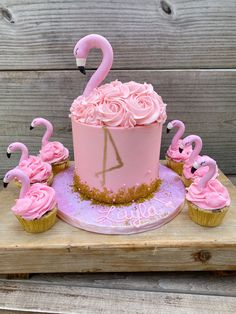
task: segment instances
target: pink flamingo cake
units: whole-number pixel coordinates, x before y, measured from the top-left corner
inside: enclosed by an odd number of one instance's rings
[[[47,120],[43,118],[35,118],[32,122],[30,127],[31,131],[34,127],[41,125],[45,126],[46,130],[44,135],[42,139],[42,146],[39,155],[42,160],[51,164],[52,166],[53,173],[56,174],[62,170],[68,168],[69,164],[69,152],[67,148],[61,143],[57,141],[48,142],[51,137],[53,133],[53,125]]]
[[[191,145],[185,146],[182,152],[180,154],[179,149],[179,147],[182,142],[182,140],[181,139],[185,131],[185,126],[183,122],[179,120],[174,120],[170,122],[169,122],[167,126],[167,133],[168,133],[174,128],[178,129],[177,130],[177,131],[173,137],[172,140],[171,144],[168,149],[166,153],[167,166],[176,172],[180,175],[182,175],[184,162],[189,158],[191,153],[192,153],[192,147]]]
[[[57,211],[56,206],[55,192],[54,189],[44,184],[37,183],[31,186],[30,185],[30,181],[26,173],[19,169],[15,168],[15,169],[8,171],[3,180],[4,184],[4,187],[7,187],[8,183],[16,178],[22,183],[20,192],[19,199],[17,199],[15,204],[12,208],[13,213],[14,213],[22,225],[24,229],[28,232],[36,233],[46,231],[54,225]]]
[[[17,151],[21,151],[21,155],[19,163],[17,167],[26,173],[30,180],[30,184],[39,183],[43,183],[49,185],[51,185],[53,179],[53,175],[51,165],[47,163],[42,161],[40,157],[35,156],[31,155],[29,156],[28,148],[25,144],[18,142],[14,142],[9,145],[7,149],[7,157],[10,158],[12,153]],[[15,182],[18,183],[18,181]]]
[[[75,45],[74,54],[79,70],[85,74],[85,66],[87,57],[91,48],[98,48],[102,50],[103,56],[102,61],[96,72],[91,77],[82,95],[75,99],[70,109],[71,113],[75,166],[74,187],[81,193],[95,200],[108,203],[125,203],[136,200],[142,197],[146,197],[157,189],[160,183],[159,176],[159,160],[162,130],[162,126],[166,119],[166,106],[159,95],[154,91],[152,85],[147,83],[141,84],[132,81],[127,83],[116,81],[98,87],[108,74],[113,62],[113,51],[109,42],[102,36],[93,34],[84,37]]]
[[[217,171],[217,164],[214,160],[207,156],[203,156],[198,158],[198,160],[194,162],[191,172],[194,173],[202,168],[208,169],[207,170],[203,177],[197,177],[187,190],[186,199],[188,200],[189,214],[193,221],[201,225],[206,226],[215,226],[219,225],[222,221],[227,211],[230,204],[230,199],[229,194],[226,188],[215,178],[215,174]]]
[[[196,135],[190,135],[183,139],[183,140],[179,148],[180,153],[182,153],[185,147],[188,146],[187,147],[193,144],[195,144],[195,146],[190,156],[186,161],[184,164],[182,178],[185,185],[187,187],[198,177],[202,177],[208,170],[208,168],[206,167],[199,168],[196,172],[192,173],[191,170],[193,164],[196,160],[198,162],[201,157],[200,155],[199,155],[202,149],[202,141],[200,137]],[[216,168],[215,178],[216,177],[218,176],[218,168]]]

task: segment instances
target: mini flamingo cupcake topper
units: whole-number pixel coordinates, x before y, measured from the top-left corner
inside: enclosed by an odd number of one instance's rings
[[[42,138],[42,144],[41,149],[39,153],[40,158],[45,162],[47,162],[51,164],[54,175],[63,170],[69,167],[69,152],[67,148],[61,143],[57,141],[49,141],[53,133],[53,126],[50,121],[47,120],[43,118],[38,117],[33,120],[30,126],[30,130],[34,129],[34,127],[43,125],[46,129],[46,130]]]
[[[33,130],[35,126],[37,126],[42,125],[46,127],[46,130],[42,138],[42,147],[48,144],[49,142],[49,140],[53,133],[53,125],[47,120],[43,118],[35,118],[32,122],[30,126],[30,130]]]
[[[177,128],[177,131],[172,139],[172,140],[171,144],[172,148],[177,148],[179,143],[179,141],[183,135],[185,131],[185,126],[183,122],[179,120],[173,120],[167,124],[167,133],[169,133],[173,128]]]
[[[113,51],[112,47],[107,39],[102,36],[96,34],[92,34],[84,37],[78,41],[74,48],[74,54],[76,61],[77,66],[81,73],[86,74],[85,68],[87,56],[88,56],[89,52],[92,48],[98,48],[102,50],[103,56],[102,61],[96,72],[92,76],[89,81],[83,93],[84,96],[88,96],[94,88],[100,85],[105,78],[109,72],[113,62]]]
[[[208,167],[203,167],[199,168],[196,172],[192,173],[191,168],[195,161],[198,162],[201,158],[200,153],[202,149],[202,141],[200,137],[196,135],[190,135],[183,139],[182,143],[180,146],[179,151],[182,152],[184,148],[185,147],[190,145],[194,143],[196,145],[195,146],[192,153],[189,158],[185,163],[183,169],[183,174],[182,176],[185,186],[189,186],[192,182],[192,181],[198,177],[203,177],[208,171]],[[218,175],[218,169],[216,166],[216,171],[214,175],[216,178]]]
[[[31,155],[29,156],[28,148],[25,144],[18,142],[14,142],[9,145],[7,149],[7,157],[10,158],[12,153],[17,151],[21,151],[21,157],[19,163],[17,167],[18,168],[25,172],[29,177],[30,181],[31,184],[36,183],[46,183],[50,185],[52,181],[53,177],[51,165],[47,163],[42,161],[39,157]]]
[[[29,178],[26,174],[26,173],[19,169],[15,168],[7,172],[3,180],[3,185],[5,189],[8,185],[10,181],[15,180],[16,177],[22,183],[19,197],[22,198],[24,198],[27,192],[30,188],[30,182]]]
[[[194,173],[201,167],[204,166],[208,166],[208,172],[202,177],[201,178],[198,183],[197,186],[199,189],[200,190],[204,189],[209,181],[213,178],[217,170],[217,166],[216,161],[211,158],[207,156],[202,156],[198,162],[196,160],[194,163],[191,169],[191,172]]]
[[[19,162],[23,162],[22,161],[27,159],[29,158],[29,154],[28,149],[25,144],[19,142],[15,142],[11,144],[10,144],[7,149],[7,157],[10,158],[12,153],[12,152],[21,151],[21,155],[20,160]]]
[[[202,141],[200,137],[196,135],[190,135],[183,139],[182,143],[179,148],[180,153],[182,153],[185,147],[191,145],[193,142],[195,145],[195,146],[192,153],[187,161],[187,163],[192,164],[194,164],[193,163],[200,153],[202,149]]]

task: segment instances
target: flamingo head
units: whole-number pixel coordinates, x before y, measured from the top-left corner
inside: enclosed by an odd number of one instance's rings
[[[206,155],[202,155],[204,156],[199,157],[198,161],[196,161],[194,162],[192,167],[191,169],[191,173],[195,173],[195,171],[199,168],[203,166],[203,167],[207,166],[211,166],[211,165],[216,168],[217,167],[216,162],[215,160]]]
[[[201,167],[201,164],[196,161],[195,161],[192,166],[191,169],[191,173],[194,174],[197,170],[198,169]]]
[[[12,143],[8,146],[6,154],[8,158],[10,158],[12,153],[21,149],[22,146],[24,146],[24,144],[19,142],[14,142]]]
[[[194,141],[195,143],[195,139],[200,137],[193,135],[192,135],[185,137],[182,141],[182,142],[179,146],[179,151],[181,154],[186,146],[190,146]]]
[[[91,48],[91,44],[88,36],[86,36],[84,37],[78,41],[74,48],[74,55],[76,59],[76,64],[78,69],[81,73],[85,75],[86,73],[85,64],[86,66],[86,61],[89,51]]]
[[[172,122],[169,122],[167,125],[167,130],[166,128],[167,135],[169,133],[174,126]]]
[[[32,120],[30,127],[30,130],[34,129],[36,126],[43,125],[50,125],[50,127],[52,127],[51,122],[43,118],[38,117],[34,119],[33,118],[33,122]]]
[[[191,144],[188,142],[185,143],[183,139],[179,146],[179,152],[182,153],[186,145],[187,146]]]
[[[17,169],[13,169],[9,171],[8,171],[4,177],[3,180],[3,186],[6,188],[8,186],[9,182],[15,179],[16,177],[21,176],[25,176],[25,175],[22,170]]]
[[[10,144],[7,149],[7,150],[6,154],[9,159],[11,157],[12,149],[12,144]]]

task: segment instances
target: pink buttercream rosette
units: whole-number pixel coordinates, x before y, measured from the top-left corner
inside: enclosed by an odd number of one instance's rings
[[[69,152],[68,150],[62,143],[54,141],[55,142],[50,142],[43,146],[39,153],[39,155],[43,161],[52,164],[58,163],[67,160],[69,157]]]
[[[190,186],[187,190],[186,199],[191,202],[198,206],[199,208],[207,210],[214,210],[221,209],[230,205],[230,199],[229,194],[226,188],[216,179],[211,179],[203,189],[199,189],[198,185],[201,178],[197,178]]]
[[[19,163],[18,168],[22,170],[26,173],[30,180],[30,184],[41,182],[45,182],[48,180],[52,173],[52,169],[51,165],[47,163],[42,161],[40,157],[34,156],[29,156],[29,158],[24,160]]]
[[[55,192],[54,189],[48,186],[39,183],[35,183],[30,189],[27,193],[24,198],[17,199],[15,206],[12,207],[12,211],[16,214],[27,220],[39,219],[45,214],[56,206]]]
[[[148,125],[155,122],[164,123],[166,119],[166,105],[158,94],[153,90],[153,86],[147,83],[141,84],[132,81],[127,83],[122,83],[117,80],[94,89],[90,95],[86,97],[82,95],[75,99],[70,110],[74,119],[79,122],[91,125],[101,126],[104,125],[112,127],[133,127],[136,125]]]

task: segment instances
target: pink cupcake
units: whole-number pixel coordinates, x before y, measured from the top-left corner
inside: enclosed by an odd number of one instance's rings
[[[184,147],[183,151],[180,154],[179,148],[182,142],[181,136],[182,137],[185,131],[185,126],[183,122],[179,120],[174,120],[170,122],[169,122],[167,126],[167,133],[168,133],[174,128],[178,129],[177,130],[177,131],[173,137],[172,140],[171,144],[168,149],[166,153],[167,166],[176,172],[177,174],[182,175],[184,163],[190,156],[192,152],[192,147],[191,145]]]
[[[207,156],[204,156],[199,158],[197,162],[194,163],[192,169],[192,173],[196,172],[198,169],[207,167],[208,169],[204,176],[196,178],[187,190],[186,198],[188,203],[188,209],[189,215],[194,222],[200,225],[210,227],[218,226],[222,221],[229,208],[230,204],[230,197],[228,191],[225,186],[222,185],[220,181],[215,178],[215,174],[217,169],[217,164],[214,160]]]

